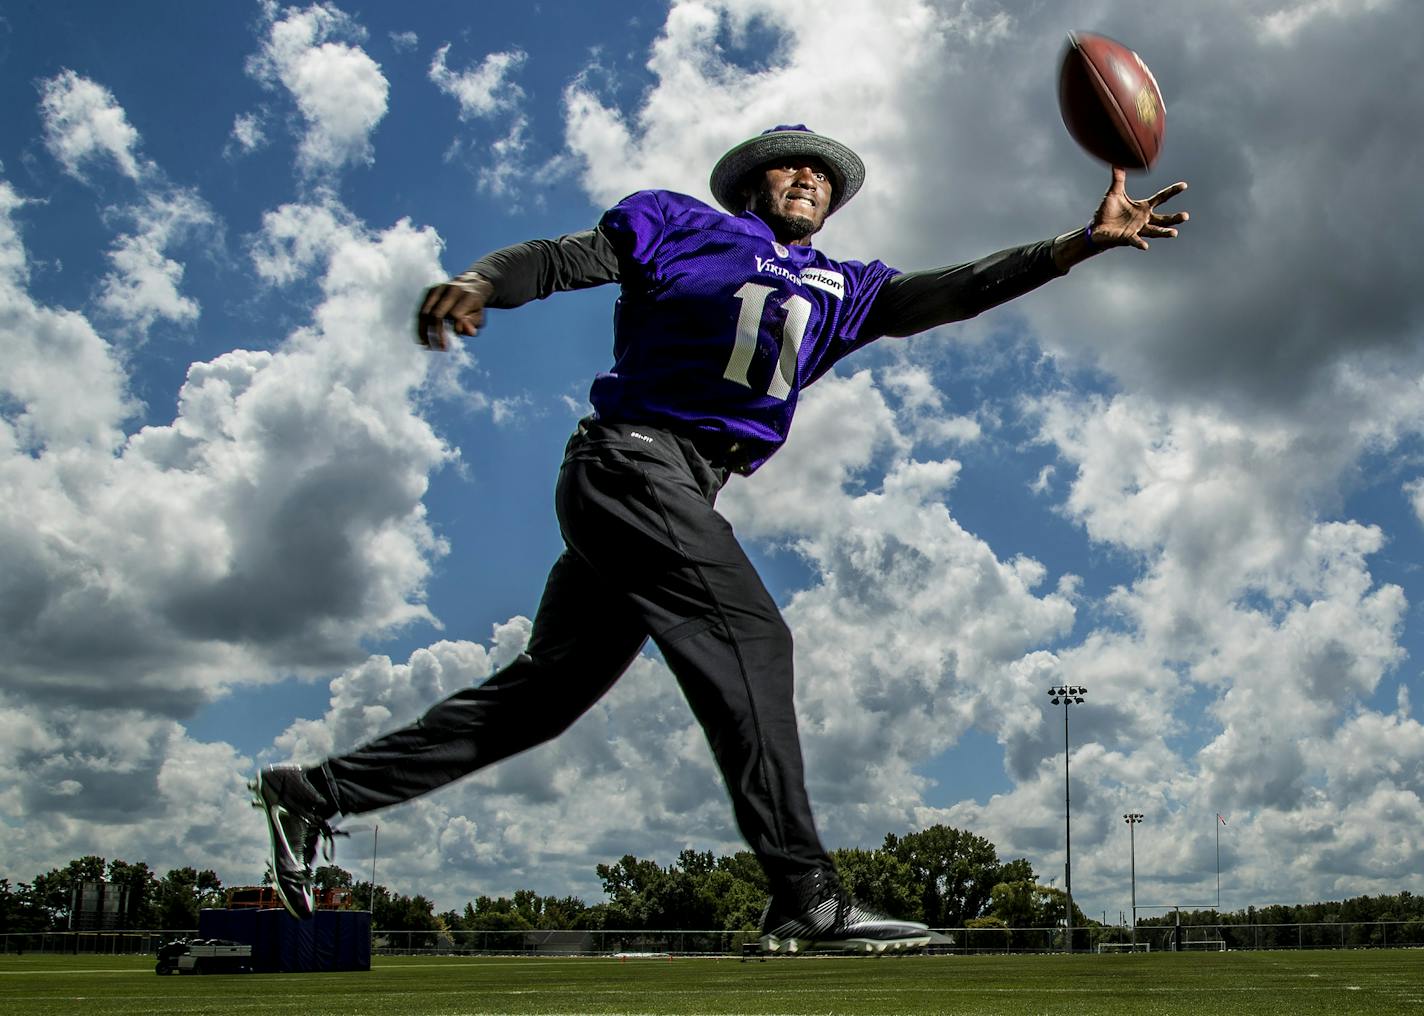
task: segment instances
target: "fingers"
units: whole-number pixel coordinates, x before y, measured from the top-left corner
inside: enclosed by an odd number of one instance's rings
[[[442,352],[448,348],[448,341],[445,331],[443,319],[437,318],[422,313],[417,316],[416,343],[424,348]]]
[[[484,299],[481,294],[472,292],[461,286],[444,283],[432,287],[427,291],[417,316],[417,344],[433,350],[444,350],[448,348],[448,337],[444,326],[448,320],[456,333],[471,337],[475,336],[484,322]]]
[[[459,319],[482,313],[484,301],[479,296],[460,287],[446,283],[434,287],[427,293],[427,297],[422,306],[422,313],[441,318]]]
[[[1155,207],[1189,188],[1185,181],[1179,181],[1159,191],[1145,201],[1151,207]]]

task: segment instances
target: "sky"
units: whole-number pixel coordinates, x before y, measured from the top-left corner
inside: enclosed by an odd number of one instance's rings
[[[805,123],[854,147],[867,163],[867,184],[816,239],[826,253],[912,270],[962,262],[1086,224],[1109,173],[1073,146],[1056,111],[1056,65],[1068,30],[1096,30],[1128,42],[1151,67],[1166,97],[1166,143],[1157,168],[1128,182],[1137,196],[1186,179],[1182,236],[1098,257],[1012,305],[908,339],[875,342],[805,392],[789,444],[753,478],[732,480],[719,500],[796,633],[797,702],[811,795],[829,847],[865,846],[940,822],[971,830],[1063,885],[1065,719],[1047,689],[1067,683],[1088,689],[1069,715],[1073,897],[1088,915],[1115,921],[1130,907],[1128,812],[1134,812],[1138,904],[1212,906],[1228,909],[1424,889],[1424,605],[1424,288],[1417,283],[1424,145],[1410,115],[1424,106],[1424,6],[1405,0],[1202,0],[1171,13],[1120,0],[845,0],[808,9],[760,0],[553,4],[55,2],[0,5],[0,873],[17,882],[84,854],[213,869],[231,886],[261,879],[266,835],[244,785],[260,764],[315,761],[401,724],[520,653],[558,538],[551,496],[562,447],[611,353],[612,289],[598,288],[492,314],[480,335],[439,356],[415,348],[411,323],[422,289],[501,245],[588,228],[625,193],[658,186],[709,199],[708,173],[723,150],[775,123]],[[594,866],[629,853],[668,865],[683,848],[729,853],[741,846],[704,738],[661,660],[649,649],[604,700],[558,740],[404,806],[348,819],[336,862],[444,908],[522,888],[602,899]]]

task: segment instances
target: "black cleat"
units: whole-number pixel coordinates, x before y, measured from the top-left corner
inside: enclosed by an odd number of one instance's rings
[[[763,917],[761,943],[764,951],[793,953],[813,949],[836,949],[880,953],[922,947],[931,944],[948,944],[949,940],[921,923],[892,919],[856,903],[845,891],[835,872],[816,869],[803,876],[784,894],[772,898]]]
[[[326,844],[324,853],[329,861],[332,856],[332,837],[341,833],[330,826],[324,817],[331,812],[329,803],[306,778],[302,769],[296,765],[265,766],[248,785],[254,795],[253,806],[264,810],[268,825],[270,848],[270,864],[277,893],[288,912],[302,920],[312,917],[315,908],[312,864],[315,858],[318,841],[324,839]]]

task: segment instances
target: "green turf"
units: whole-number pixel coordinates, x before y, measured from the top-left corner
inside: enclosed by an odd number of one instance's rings
[[[1335,952],[971,957],[801,958],[743,963],[735,959],[534,959],[376,958],[371,972],[301,975],[156,976],[149,957],[0,956],[0,1012],[12,1016],[129,1016],[251,1013],[255,1016],[469,1016],[477,1014],[840,1014],[863,1016],[959,1013],[1186,1014],[1424,1014],[1424,951],[1396,950]]]

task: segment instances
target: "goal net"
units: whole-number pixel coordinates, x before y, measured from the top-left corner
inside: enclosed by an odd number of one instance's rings
[[[1098,942],[1096,949],[1098,953],[1121,952],[1151,952],[1151,943],[1145,940],[1134,943],[1130,942]]]

